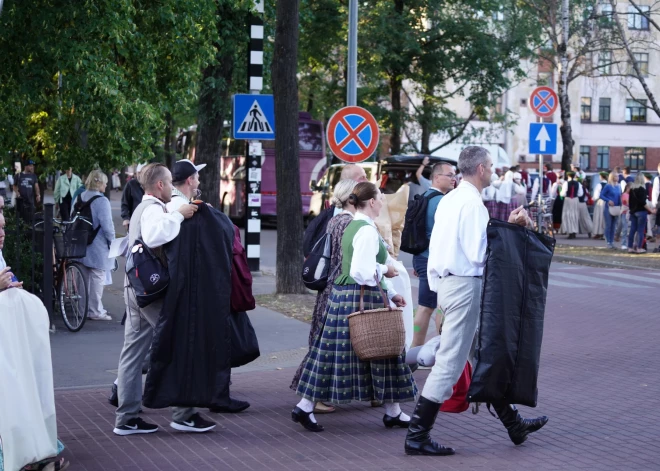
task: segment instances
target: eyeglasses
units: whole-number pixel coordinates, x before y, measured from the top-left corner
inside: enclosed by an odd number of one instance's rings
[[[458,177],[457,176],[456,174],[436,174],[439,176],[445,176],[449,178],[451,179],[449,180],[454,180]]]

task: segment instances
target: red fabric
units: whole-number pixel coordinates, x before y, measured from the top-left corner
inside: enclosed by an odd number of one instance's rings
[[[235,312],[246,312],[255,308],[255,300],[252,293],[252,276],[248,264],[246,253],[241,243],[240,231],[238,227],[234,226],[233,252],[231,282],[231,310]]]
[[[550,180],[551,184],[554,184],[557,180],[557,176],[555,172],[551,171],[550,171],[546,173],[546,177]]]
[[[467,400],[467,396],[471,381],[472,371],[471,364],[467,362],[462,374],[453,389],[453,393],[450,399],[444,401],[440,408],[440,412],[459,413],[463,412],[469,408],[469,404]]]

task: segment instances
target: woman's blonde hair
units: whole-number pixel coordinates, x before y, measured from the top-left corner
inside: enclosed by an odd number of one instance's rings
[[[608,179],[608,183],[614,185],[618,184],[618,173],[614,171],[612,171],[609,175]]]
[[[90,172],[85,182],[85,186],[88,191],[101,191],[102,186],[107,185],[108,179],[105,173],[99,169],[95,169]]]
[[[338,208],[344,208],[348,204],[348,200],[350,195],[355,187],[359,183],[353,180],[340,180],[335,186],[332,199],[331,200],[332,205]]]

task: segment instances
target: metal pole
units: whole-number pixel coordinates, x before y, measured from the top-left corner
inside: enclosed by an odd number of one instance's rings
[[[51,328],[54,328],[53,307],[53,262],[53,225],[54,203],[46,203],[44,206],[44,222],[43,227],[44,231],[43,244],[43,280],[42,299],[49,316]]]
[[[538,195],[537,218],[537,230],[539,233],[542,232],[543,206],[543,201],[542,197],[543,191],[543,155],[539,153],[539,190]],[[543,123],[543,118],[540,118],[540,122]]]
[[[349,20],[348,43],[347,99],[347,106],[356,106],[357,102],[357,60],[358,8],[358,4],[357,0],[349,0]]]

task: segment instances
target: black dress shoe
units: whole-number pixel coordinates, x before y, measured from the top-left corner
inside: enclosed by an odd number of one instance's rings
[[[111,396],[108,397],[108,402],[115,407],[118,407],[118,400],[117,385],[113,383],[111,391]]]
[[[246,401],[242,401],[230,398],[230,403],[226,406],[222,406],[212,407],[208,410],[213,413],[238,413],[250,407],[250,403]]]
[[[396,417],[392,417],[386,414],[385,414],[383,418],[383,422],[386,428],[391,428],[395,427],[408,428],[410,424],[410,421],[405,421],[401,420],[401,413]]]
[[[549,421],[548,417],[543,416],[533,419],[523,419],[520,415],[515,406],[507,404],[492,404],[499,418],[505,427],[512,442],[516,445],[522,444],[527,438],[529,434],[538,430],[544,426]]]
[[[292,420],[297,423],[300,423],[304,428],[313,432],[322,432],[324,429],[324,427],[317,423],[311,421],[309,416],[313,413],[311,412],[308,413],[296,406],[292,412]]]
[[[430,400],[420,396],[411,419],[406,438],[404,447],[406,455],[418,455],[441,456],[453,455],[455,452],[454,448],[445,447],[432,440],[430,435],[441,404]]]

